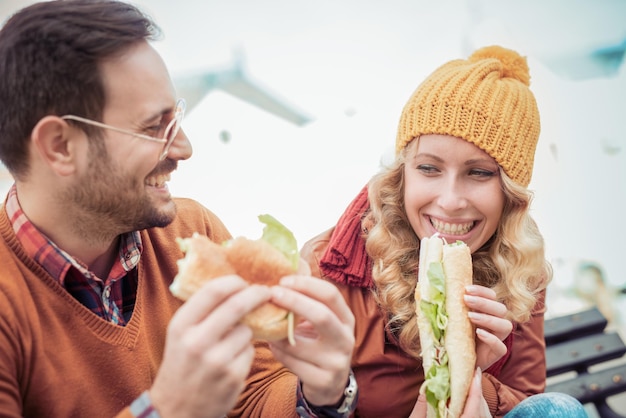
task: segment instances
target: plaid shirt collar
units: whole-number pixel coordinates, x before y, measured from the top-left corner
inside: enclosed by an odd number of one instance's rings
[[[69,269],[73,266],[84,275],[86,280],[98,282],[97,286],[107,285],[125,276],[127,272],[136,267],[139,261],[142,250],[142,245],[140,233],[136,231],[121,235],[119,255],[119,263],[115,263],[110,272],[108,277],[103,280],[94,276],[86,266],[59,248],[33,225],[28,219],[20,207],[16,188],[14,184],[9,191],[5,208],[15,234],[28,255],[36,261],[56,280],[63,286]]]

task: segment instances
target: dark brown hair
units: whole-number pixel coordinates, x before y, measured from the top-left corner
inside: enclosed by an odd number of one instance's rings
[[[106,97],[99,69],[99,62],[122,53],[131,46],[143,40],[156,40],[160,35],[160,30],[150,18],[130,4],[112,0],[57,0],[35,4],[21,10],[8,19],[0,32],[0,159],[16,179],[28,173],[27,159],[28,141],[32,130],[39,120],[47,115],[73,114],[96,120],[101,119]],[[88,134],[94,134],[94,127],[83,127]]]

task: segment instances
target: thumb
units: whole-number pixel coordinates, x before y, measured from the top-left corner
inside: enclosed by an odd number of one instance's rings
[[[420,391],[420,395],[419,396],[412,412],[409,418],[423,418],[427,416],[427,406],[426,395]]]
[[[475,380],[480,393],[482,393],[482,371],[480,367],[477,367],[475,371],[474,378]]]

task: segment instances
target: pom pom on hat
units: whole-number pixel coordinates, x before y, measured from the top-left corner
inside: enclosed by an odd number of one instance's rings
[[[530,81],[529,68],[525,58],[513,51],[499,46],[488,46],[480,49],[474,52],[467,60],[472,63],[491,58],[499,60],[502,64],[502,76],[519,80],[527,86],[530,86]]]
[[[523,186],[528,186],[532,173],[535,151],[540,131],[539,113],[534,96],[529,88],[530,80],[529,70],[526,60],[515,51],[498,46],[489,46],[476,51],[466,60],[453,60],[441,66],[419,85],[405,106],[400,119],[396,141],[396,153],[402,151],[413,139],[425,134],[440,134],[458,137],[474,144],[492,156],[512,180]]]

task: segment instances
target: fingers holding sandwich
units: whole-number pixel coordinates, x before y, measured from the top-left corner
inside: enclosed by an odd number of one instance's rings
[[[470,309],[477,311],[486,313],[500,318],[504,318],[508,315],[508,310],[504,304],[496,300],[497,296],[493,289],[479,285],[471,285],[466,287],[464,300]]]
[[[470,311],[468,314],[473,324],[478,328],[492,333],[500,340],[504,340],[511,332],[513,328],[513,325],[511,321],[505,318],[501,318],[487,313],[474,311]]]
[[[297,271],[299,258],[296,242],[293,233],[269,215],[260,215],[259,220],[266,224],[261,239],[253,240],[241,236],[223,243],[214,243],[207,236],[195,233],[190,237],[176,239],[185,257],[178,261],[179,270],[170,287],[171,292],[180,299],[185,301],[195,294],[205,282],[227,275],[238,275],[252,285],[272,286],[277,284],[281,278]],[[269,302],[258,306],[243,317],[240,321],[252,329],[255,338],[270,341],[288,338],[293,343],[292,334],[294,318],[292,313]]]
[[[472,381],[463,413],[460,418],[490,418],[492,414],[482,393],[482,373],[480,367],[478,367],[475,372]]]
[[[271,293],[268,287],[260,285],[251,285],[244,280],[237,276],[224,276],[209,282],[205,285],[188,300],[180,310],[181,318],[176,318],[176,321],[185,322],[188,327],[193,327],[198,335],[202,335],[204,339],[213,339],[218,340],[233,328],[240,325],[247,329],[246,318],[263,306],[271,299]],[[220,285],[224,287],[219,289]]]
[[[170,286],[171,293],[185,302],[174,315],[168,327],[163,359],[150,392],[153,403],[163,416],[223,416],[233,407],[249,373],[254,356],[253,338],[282,339],[289,337],[293,316],[284,309],[272,304],[270,286],[277,284],[283,276],[295,273],[297,266],[297,248],[293,234],[268,215],[263,215],[258,218],[267,225],[260,240],[235,239],[224,243],[214,243],[208,236],[197,234],[177,240],[184,257],[178,260],[178,272]]]
[[[283,278],[280,282],[280,286],[272,288],[272,302],[286,309],[291,310],[302,320],[297,329],[307,330],[305,337],[314,337],[318,339],[322,338],[346,343],[345,350],[351,352],[354,340],[353,334],[355,321],[354,316],[336,286],[324,280],[310,276],[295,275]],[[328,361],[322,356],[316,355],[322,363]],[[304,339],[302,333],[295,336]]]
[[[507,353],[507,347],[498,337],[482,329],[477,329],[476,334],[477,334],[476,347],[476,362],[479,367],[487,369],[489,367],[501,358]]]
[[[292,346],[283,341],[275,341],[270,344],[274,356],[301,379],[304,395],[308,402],[315,405],[332,405],[342,397],[350,370],[351,357],[354,346],[354,317],[339,291],[334,285],[318,278],[307,276],[290,276],[281,280],[280,285],[272,288],[272,302],[295,313],[301,320],[295,328],[296,345]]]
[[[462,414],[460,418],[487,418],[492,416],[482,392],[482,373],[480,368],[477,368],[474,373],[469,390],[468,395]],[[425,393],[420,393],[419,397],[409,418],[427,418],[427,402]]]
[[[484,370],[506,354],[507,350],[503,340],[513,331],[513,325],[511,321],[506,318],[508,312],[505,305],[495,300],[496,296],[495,292],[491,289],[477,285],[473,285],[466,288],[466,294],[464,298],[466,304],[471,311],[468,314],[472,322],[476,328],[477,339],[476,350],[476,357],[477,365]]]
[[[216,318],[216,322],[221,321],[223,327],[218,325],[217,329],[231,327],[238,322],[248,313],[269,300],[271,296],[269,289],[263,286],[250,286],[247,281],[236,275],[227,275],[202,283],[198,288],[189,298],[185,304],[179,309],[171,321],[177,330],[199,325],[209,316]]]
[[[252,330],[239,322],[244,315],[270,298],[269,288],[263,287],[252,287],[239,277],[231,275],[218,278],[203,285],[175,314],[169,324],[163,358],[150,392],[153,403],[162,415],[217,416],[224,414],[235,404],[237,396],[243,388],[254,357],[254,349],[251,343]]]

